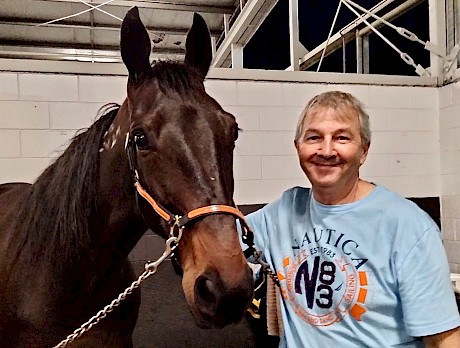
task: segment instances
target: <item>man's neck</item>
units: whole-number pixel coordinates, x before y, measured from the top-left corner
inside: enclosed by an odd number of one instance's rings
[[[353,184],[349,186],[342,189],[337,189],[336,187],[326,188],[313,188],[314,197],[319,203],[327,205],[338,205],[356,202],[365,197],[372,191],[375,186],[367,181],[362,180],[358,178]]]

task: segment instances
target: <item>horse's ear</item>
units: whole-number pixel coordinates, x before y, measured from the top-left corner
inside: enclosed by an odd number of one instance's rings
[[[195,13],[193,19],[193,23],[191,28],[187,35],[186,42],[186,51],[185,62],[197,68],[201,72],[204,79],[209,69],[212,59],[212,54],[211,39],[209,31],[205,21],[199,14]]]
[[[121,34],[120,47],[122,59],[128,70],[130,78],[137,82],[146,74],[151,70],[150,63],[150,58],[151,45],[149,36],[146,29],[140,19],[139,12],[137,7],[132,7],[127,13],[123,21],[121,29]]]

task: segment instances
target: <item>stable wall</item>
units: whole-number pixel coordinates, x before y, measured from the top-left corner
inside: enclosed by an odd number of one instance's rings
[[[230,72],[217,70],[211,71],[205,84],[209,93],[217,99],[226,110],[233,113],[242,129],[235,150],[235,201],[239,204],[253,204],[266,203],[279,197],[283,190],[294,185],[309,185],[298,165],[293,142],[294,131],[299,113],[310,98],[319,93],[329,90],[341,90],[352,93],[366,105],[371,118],[373,137],[369,158],[361,170],[363,178],[386,186],[407,197],[441,197],[441,182],[446,187],[445,180],[455,181],[453,173],[441,171],[440,154],[440,134],[443,138],[444,120],[452,117],[454,105],[440,108],[437,87],[403,86],[338,82],[328,85],[329,77],[325,75],[321,79],[305,81],[305,72],[282,72],[288,81],[274,80],[280,75],[268,72]],[[125,96],[126,76],[100,76],[77,74],[51,74],[19,72],[0,73],[0,168],[0,183],[15,181],[33,181],[39,174],[66,146],[76,131],[91,124],[99,107],[108,102],[122,102]],[[444,234],[453,272],[460,268],[460,247],[456,241],[455,230],[460,236],[460,202],[458,190],[456,198],[442,197],[443,224],[449,224]],[[457,155],[460,147],[457,129],[456,143]],[[440,109],[442,126],[440,132]]]
[[[441,193],[442,231],[445,242],[444,243],[451,265],[451,272],[460,273],[460,83],[450,84],[439,89],[440,125],[440,139],[441,177]]]

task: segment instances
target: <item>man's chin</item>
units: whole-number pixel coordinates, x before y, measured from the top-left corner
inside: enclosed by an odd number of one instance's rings
[[[326,188],[334,187],[335,186],[337,182],[337,178],[331,176],[313,175],[309,175],[308,178],[313,187]]]

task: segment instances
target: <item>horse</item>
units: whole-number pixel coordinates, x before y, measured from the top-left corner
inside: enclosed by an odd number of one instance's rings
[[[236,221],[245,219],[234,204],[233,152],[239,129],[235,118],[206,93],[203,82],[212,61],[211,41],[208,28],[202,17],[194,13],[193,23],[186,39],[185,61],[161,61],[150,63],[151,43],[135,6],[127,12],[121,27],[120,48],[122,59],[128,71],[127,96],[122,105],[108,105],[89,128],[75,136],[66,150],[32,183],[9,183],[0,185],[0,340],[2,348],[21,347],[51,347],[58,344],[131,284],[135,278],[127,256],[148,228],[167,239],[182,275],[182,286],[186,301],[198,327],[222,327],[241,320],[253,295],[253,278],[240,246]],[[132,334],[137,320],[140,298],[139,289],[134,289],[130,295],[88,331],[69,344],[73,347],[133,347]]]

